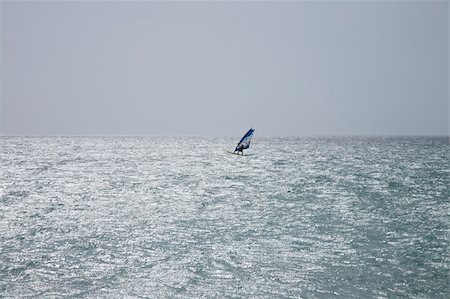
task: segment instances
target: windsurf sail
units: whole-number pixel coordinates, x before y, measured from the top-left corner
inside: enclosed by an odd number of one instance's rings
[[[252,127],[241,139],[237,145],[235,151],[241,151],[244,149],[248,149],[250,145],[250,142],[255,130]]]

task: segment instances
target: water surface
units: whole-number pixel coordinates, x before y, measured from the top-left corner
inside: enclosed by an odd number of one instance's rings
[[[232,149],[237,140],[227,138],[137,137],[1,137],[0,168],[0,297],[149,297],[202,298],[225,297],[268,298],[449,298],[449,137],[331,138],[261,138],[255,137],[248,158],[227,154],[224,149]]]

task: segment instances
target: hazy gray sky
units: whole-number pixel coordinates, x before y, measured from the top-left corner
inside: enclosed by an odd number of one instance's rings
[[[21,2],[4,1],[1,5],[1,84],[1,134],[75,134],[234,135],[244,133],[251,125],[262,135],[447,135],[449,130],[448,77],[449,57],[448,1],[297,2]]]

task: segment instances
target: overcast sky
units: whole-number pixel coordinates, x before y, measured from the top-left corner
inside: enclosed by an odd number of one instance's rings
[[[449,131],[448,76],[449,58],[448,1],[300,2],[144,2],[20,2],[4,1],[1,5],[1,134],[64,134],[193,135],[232,136],[244,133],[251,125],[262,135],[447,135]]]

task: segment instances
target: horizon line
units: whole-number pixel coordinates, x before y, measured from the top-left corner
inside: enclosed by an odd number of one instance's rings
[[[0,134],[0,137],[47,137],[197,137],[212,138],[231,137],[235,137],[238,135],[211,135],[207,134],[203,135],[189,134]],[[270,134],[264,135],[258,134],[257,137],[270,138],[290,138],[313,137],[374,137],[372,138],[381,137],[450,137],[450,134],[381,134],[309,134],[287,135],[274,135]]]

